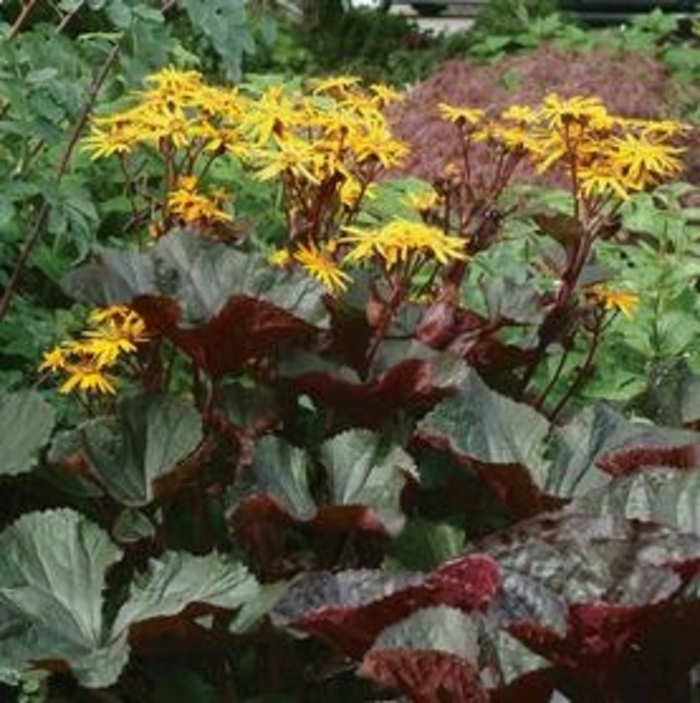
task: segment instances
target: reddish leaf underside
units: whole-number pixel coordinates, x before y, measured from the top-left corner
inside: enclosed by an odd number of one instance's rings
[[[408,359],[391,368],[380,378],[362,382],[351,382],[320,371],[304,374],[291,380],[297,393],[309,395],[318,406],[333,409],[342,420],[341,425],[374,429],[382,428],[389,418],[395,417],[398,410],[421,412],[430,408],[447,393],[446,389],[436,384],[430,362],[418,359]]]
[[[700,468],[700,442],[671,446],[645,445],[642,438],[635,438],[635,446],[609,451],[597,459],[596,463],[601,469],[614,476],[626,475],[645,467],[669,467],[684,470],[696,468]]]
[[[443,701],[458,701],[462,703],[488,703],[489,697],[482,687],[476,669],[466,660],[454,654],[435,650],[398,648],[373,651],[366,654],[358,673],[389,688],[397,690],[404,694],[414,703],[439,703]]]
[[[266,301],[245,296],[233,296],[211,320],[194,326],[181,325],[181,310],[176,301],[158,296],[140,296],[133,301],[132,306],[144,319],[148,328],[162,334],[192,359],[194,363],[212,377],[218,378],[229,372],[239,372],[245,364],[268,357],[283,343],[302,343],[312,338],[314,327],[284,310]]]
[[[342,592],[342,580],[347,578],[343,573],[325,576],[322,581],[324,592],[315,591],[314,578],[301,577],[283,607],[285,611],[284,619],[294,627],[318,636],[350,656],[359,659],[372,645],[378,634],[388,626],[405,618],[416,611],[430,606],[447,605],[469,612],[484,609],[495,595],[500,584],[499,570],[494,560],[482,555],[469,555],[448,563],[417,583],[406,582],[398,585],[389,581],[381,589],[375,586],[364,588],[361,580],[355,588],[356,596],[362,600],[357,604],[345,604],[326,594]],[[339,588],[329,588],[329,584],[338,584]]]

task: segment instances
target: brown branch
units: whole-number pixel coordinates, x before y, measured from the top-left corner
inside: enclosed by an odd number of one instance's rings
[[[28,18],[37,3],[37,0],[28,0],[28,2],[22,4],[22,7],[8,34],[8,40],[14,39],[20,31],[23,25]]]
[[[120,49],[118,44],[114,44],[103,64],[88,90],[87,98],[80,115],[70,134],[68,141],[56,168],[56,179],[57,183],[61,181],[68,167],[71,157],[89,117],[100,90],[118,57]],[[20,276],[32,251],[39,241],[51,207],[48,201],[44,200],[38,214],[33,227],[22,247],[18,258],[0,302],[0,320],[5,316],[18,284]]]

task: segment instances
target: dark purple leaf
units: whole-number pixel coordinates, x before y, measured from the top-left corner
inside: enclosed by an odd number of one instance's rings
[[[700,441],[694,443],[668,446],[661,446],[655,443],[666,439],[662,436],[650,432],[650,436],[641,436],[635,437],[628,443],[628,448],[618,448],[599,457],[596,462],[599,467],[613,476],[625,475],[647,467],[671,467],[677,469],[690,469],[700,467]]]
[[[239,296],[232,297],[212,319],[200,325],[192,326],[181,323],[181,314],[178,304],[170,298],[143,296],[132,301],[131,305],[144,319],[148,328],[163,335],[192,359],[194,363],[212,377],[217,378],[229,372],[240,372],[246,364],[254,363],[273,354],[284,344],[301,344],[313,338],[314,328],[286,311],[262,300]]]

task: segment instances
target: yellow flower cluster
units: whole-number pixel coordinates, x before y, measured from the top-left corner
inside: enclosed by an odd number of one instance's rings
[[[511,106],[494,120],[487,120],[483,112],[466,107],[441,106],[443,117],[459,125],[467,126],[474,141],[495,140],[511,150],[527,153],[538,171],[542,173],[556,166],[562,166],[572,179],[576,196],[590,199],[614,197],[625,200],[633,193],[656,185],[664,180],[678,175],[682,170],[681,149],[675,143],[676,138],[687,130],[686,125],[670,120],[651,120],[633,119],[612,115],[598,98],[578,96],[566,99],[556,94],[549,94],[539,106],[531,107],[520,105]]]
[[[435,260],[442,264],[446,264],[451,260],[466,260],[465,240],[460,237],[446,235],[441,229],[420,222],[399,218],[379,228],[364,229],[357,227],[346,227],[349,236],[343,237],[342,242],[354,245],[345,258],[349,261],[360,262],[378,258],[390,269],[415,257]]]
[[[144,321],[138,314],[126,306],[115,305],[105,308],[96,310],[88,317],[89,329],[84,332],[81,339],[64,342],[45,353],[39,370],[59,372],[67,376],[58,390],[65,394],[78,390],[87,393],[116,394],[117,389],[117,380],[110,372],[124,356],[136,352],[139,344],[145,343],[149,338]]]
[[[250,101],[233,88],[224,89],[205,84],[199,72],[168,68],[151,75],[146,79],[150,87],[135,94],[135,105],[108,116],[100,116],[92,118],[91,133],[83,142],[94,158],[134,152],[138,147],[148,146],[157,148],[188,149],[192,154],[213,153],[224,150],[236,153],[241,141],[238,124],[249,109]]]
[[[167,210],[170,215],[178,219],[185,224],[207,224],[233,222],[233,217],[227,212],[222,209],[223,204],[227,199],[226,194],[220,189],[216,189],[209,197],[197,192],[198,180],[195,176],[184,176],[179,179],[177,188],[169,193],[167,203]]]
[[[117,154],[124,160],[137,149],[153,150],[164,162],[164,195],[161,202],[149,208],[163,217],[150,228],[159,235],[176,224],[230,224],[234,219],[225,205],[231,194],[200,187],[214,160],[232,157],[260,181],[277,180],[282,186],[290,233],[290,262],[300,265],[324,283],[332,293],[343,289],[349,279],[337,263],[339,251],[332,245],[344,225],[351,221],[383,172],[399,164],[408,147],[393,136],[383,110],[390,103],[401,99],[400,94],[379,83],[363,89],[357,77],[343,76],[312,82],[306,91],[288,84],[242,85],[235,89],[207,85],[199,73],[168,68],[148,77],[148,88],[135,94],[133,105],[112,115],[95,118],[85,145],[95,158]]]

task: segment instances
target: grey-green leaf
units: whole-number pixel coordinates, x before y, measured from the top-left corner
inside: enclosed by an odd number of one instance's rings
[[[140,507],[150,502],[154,497],[153,481],[176,468],[177,464],[195,450],[202,438],[201,416],[193,405],[174,396],[145,394],[128,398],[120,404],[116,418],[99,419],[85,424],[80,430],[83,449],[92,468],[109,493],[122,504]]]
[[[0,677],[7,678],[14,671],[22,671],[32,660],[62,659],[67,662],[85,685],[109,685],[115,681],[128,655],[125,639],[108,643],[104,637],[102,611],[106,571],[121,558],[121,551],[99,527],[72,510],[62,509],[24,515],[0,534],[0,618],[6,625],[0,634]],[[110,650],[108,656],[99,653],[105,647]]]
[[[312,520],[318,511],[310,491],[308,483],[309,457],[305,452],[275,437],[266,437],[257,444],[255,455],[255,471],[259,488],[278,502],[283,509],[297,520],[302,521]]]
[[[168,617],[178,614],[190,603],[199,603],[234,610],[258,595],[258,583],[244,565],[217,553],[200,556],[177,552],[167,552],[162,556],[149,562],[148,570],[134,584],[129,598],[119,611],[112,632],[117,636],[128,629],[131,624],[156,617]]]
[[[542,485],[547,472],[548,464],[544,455],[550,426],[547,419],[529,406],[512,400],[490,389],[473,370],[461,383],[457,393],[443,401],[420,422],[419,430],[447,440],[456,451],[483,463],[506,464],[519,464],[529,469],[538,485]]]
[[[0,474],[16,475],[30,470],[35,464],[39,451],[48,441],[55,422],[55,413],[51,407],[38,392],[31,390],[23,390],[17,392],[0,394]]]
[[[413,459],[400,447],[387,441],[379,434],[366,430],[349,430],[329,439],[321,446],[321,458],[329,473],[332,503],[338,505],[349,505],[366,506],[372,510],[390,534],[396,534],[403,528],[404,518],[400,508],[400,496],[408,475],[417,478],[417,470]]]

